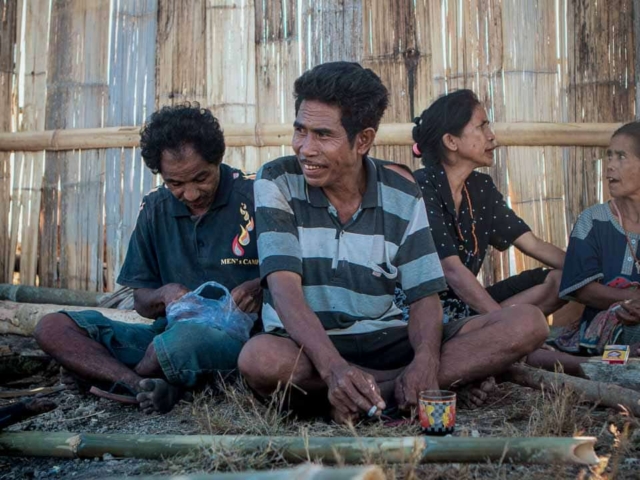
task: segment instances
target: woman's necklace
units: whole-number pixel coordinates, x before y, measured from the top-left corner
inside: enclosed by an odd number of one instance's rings
[[[623,218],[619,209],[614,200],[614,199],[609,200],[613,206],[616,213],[616,217],[620,225],[623,230],[628,247],[634,260],[635,265],[637,273],[640,274],[640,261],[636,255],[636,252],[629,237],[629,235],[624,226]]]
[[[470,216],[472,225],[471,226],[471,231],[472,237],[474,241],[474,248],[473,252],[468,252],[469,257],[470,255],[477,256],[479,251],[478,242],[477,237],[475,231],[475,220],[473,215],[473,211],[472,204],[469,193],[465,184],[463,184],[463,191],[465,194],[469,209]],[[461,231],[459,223],[456,218],[456,226],[458,235],[462,243],[460,247],[461,251],[464,247],[465,243],[465,239]]]

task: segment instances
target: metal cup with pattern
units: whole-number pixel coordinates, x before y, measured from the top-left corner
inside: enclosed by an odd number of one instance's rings
[[[427,435],[445,435],[453,433],[455,425],[456,415],[456,395],[454,392],[445,390],[428,390],[420,392],[419,398],[419,419],[423,432]]]

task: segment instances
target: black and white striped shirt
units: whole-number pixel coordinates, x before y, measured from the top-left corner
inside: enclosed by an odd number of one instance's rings
[[[277,159],[264,165],[258,173],[254,188],[261,278],[266,287],[266,276],[277,271],[291,271],[301,275],[305,300],[319,318],[328,334],[349,334],[369,332],[393,326],[406,325],[393,301],[395,287],[398,283],[406,293],[408,304],[446,289],[446,283],[429,228],[422,196],[418,186],[385,166],[390,163],[366,157],[367,185],[360,209],[347,224],[341,225],[336,211],[320,188],[307,185],[298,161],[294,155]],[[262,316],[265,332],[284,327],[273,306],[273,300],[267,288],[265,295]]]

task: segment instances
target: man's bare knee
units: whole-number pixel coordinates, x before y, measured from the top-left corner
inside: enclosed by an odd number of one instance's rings
[[[280,381],[280,371],[281,369],[279,357],[269,346],[270,342],[264,339],[259,336],[252,339],[243,347],[238,359],[238,368],[240,372],[250,386],[261,393],[269,393],[277,388],[278,381]]]
[[[518,319],[516,331],[523,341],[525,349],[532,351],[541,346],[545,341],[549,334],[549,327],[546,318],[543,313],[538,307],[531,305],[517,305],[510,308],[517,309],[516,315]]]
[[[53,313],[45,315],[39,322],[34,329],[33,336],[40,347],[47,353],[51,346],[58,343],[68,330],[72,329],[86,336],[86,332],[77,326],[78,325],[65,314],[61,313]]]
[[[277,389],[279,384],[284,385],[291,381],[304,381],[305,374],[309,360],[300,353],[294,342],[288,339],[274,338],[266,335],[252,338],[243,348],[238,359],[238,367],[240,372],[250,386],[255,390],[264,395],[268,395]]]

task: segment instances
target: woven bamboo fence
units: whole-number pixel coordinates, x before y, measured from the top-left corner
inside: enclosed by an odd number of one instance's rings
[[[263,0],[0,0],[0,96],[5,105],[0,114],[0,281],[98,291],[114,289],[142,196],[160,181],[145,168],[136,147],[138,127],[157,107],[194,100],[211,109],[225,127],[229,146],[225,162],[252,172],[265,162],[290,151],[289,142],[294,114],[292,83],[304,71],[323,61],[355,60],[377,72],[391,92],[391,102],[373,155],[419,168],[410,151],[410,122],[440,94],[462,87],[476,90],[495,124],[499,139],[510,146],[500,149],[490,173],[511,204],[539,236],[565,248],[570,227],[580,210],[607,197],[602,185],[603,146],[615,123],[630,121],[635,116],[635,58],[632,0]],[[495,281],[535,264],[513,250],[489,256],[483,274],[486,281]],[[585,122],[599,125],[581,127],[552,125],[540,127],[522,122]]]

